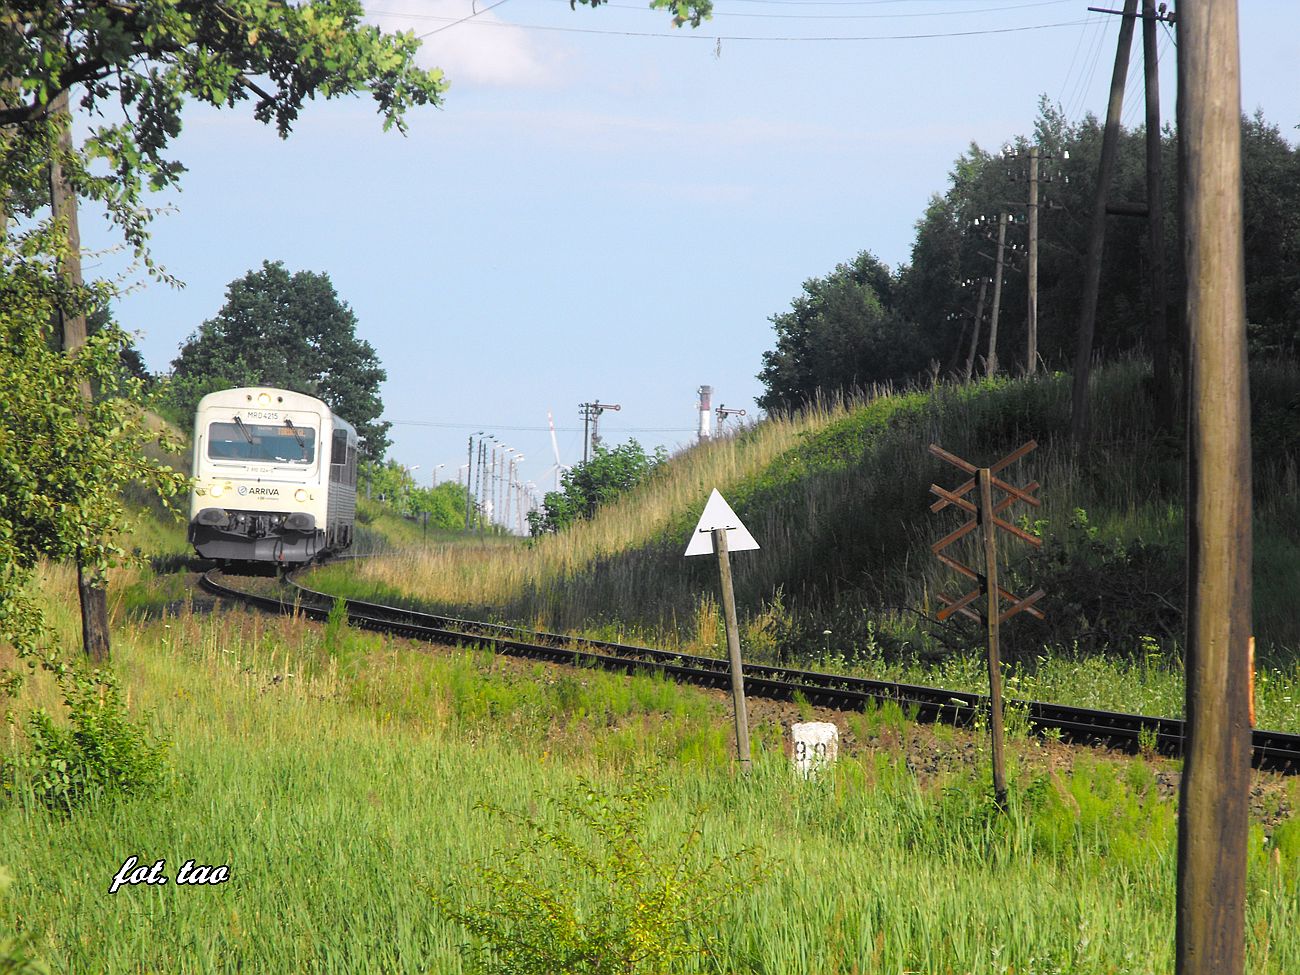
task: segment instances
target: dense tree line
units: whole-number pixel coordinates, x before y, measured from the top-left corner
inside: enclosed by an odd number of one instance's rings
[[[1007,201],[1027,200],[1026,159],[1031,144],[1040,149],[1038,350],[1048,368],[1069,368],[1075,352],[1077,317],[1103,126],[1093,115],[1073,124],[1044,101],[1032,135],[1011,141],[1012,154],[990,153],[974,144],[956,160],[946,193],[933,196],[918,223],[910,263],[892,271],[867,252],[806,283],[789,310],[772,316],[777,346],[763,356],[761,405],[769,409],[793,408],[815,396],[881,383],[908,383],[928,375],[961,376],[969,355],[980,281],[992,278],[997,214],[1005,208],[1009,214],[1007,264],[1003,281],[996,357],[1000,370],[1020,374],[1026,366],[1027,287],[1024,260],[1026,205],[1007,205]],[[1252,354],[1295,354],[1300,351],[1300,151],[1258,113],[1242,119],[1248,321]],[[1094,350],[1105,359],[1142,348],[1148,310],[1144,284],[1149,264],[1145,219],[1112,215],[1108,220]],[[1176,136],[1166,128],[1163,139],[1169,289],[1167,304],[1175,362],[1182,346],[1179,310],[1183,301],[1181,254],[1177,243]],[[1140,128],[1121,131],[1111,201],[1145,202],[1145,132]],[[986,354],[992,287],[987,285],[974,371],[981,375]]]

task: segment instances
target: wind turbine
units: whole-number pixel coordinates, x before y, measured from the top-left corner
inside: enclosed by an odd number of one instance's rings
[[[544,476],[554,475],[555,491],[560,491],[562,487],[561,481],[562,473],[570,470],[570,466],[562,464],[558,447],[558,443],[552,414],[549,410],[547,415],[555,462],[552,468],[548,469]]]

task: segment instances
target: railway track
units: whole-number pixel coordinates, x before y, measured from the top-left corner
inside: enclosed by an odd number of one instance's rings
[[[480,644],[501,653],[629,673],[655,673],[680,682],[725,689],[731,685],[726,659],[680,654],[653,648],[553,634],[427,613],[357,600],[345,600],[350,624],[363,628],[425,641]],[[849,712],[891,701],[916,720],[969,725],[988,707],[988,697],[974,693],[773,666],[745,664],[745,692],[750,696],[792,701],[798,695],[815,705]],[[1182,754],[1185,731],[1183,720],[1098,710],[1042,702],[1008,699],[1006,704],[1025,713],[1031,729],[1040,734],[1058,734],[1065,740],[1137,752],[1143,743],[1171,757]],[[202,576],[202,588],[218,596],[233,599],[273,612],[296,612],[314,619],[327,619],[336,598],[294,581],[292,572],[286,579],[296,593],[294,600],[249,593],[230,585],[216,568]],[[1252,762],[1256,768],[1292,773],[1300,772],[1300,735],[1256,729],[1252,732]]]

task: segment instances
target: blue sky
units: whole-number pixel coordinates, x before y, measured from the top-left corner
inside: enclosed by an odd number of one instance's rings
[[[761,355],[774,344],[769,316],[787,308],[803,283],[867,248],[893,267],[908,260],[915,222],[931,194],[944,191],[954,159],[974,140],[989,150],[1030,129],[1042,94],[1073,118],[1104,111],[1119,18],[1087,12],[1087,0],[718,0],[714,19],[694,32],[631,0],[571,12],[567,0],[455,0],[375,0],[366,9],[383,27],[426,33],[424,64],[444,67],[452,83],[444,107],[411,112],[408,136],[384,132],[367,99],[313,103],[286,142],[252,120],[249,106],[220,112],[190,106],[174,153],[190,170],[154,226],[153,255],[187,285],[178,291],[150,281],[118,303],[119,320],[135,331],[150,369],[164,370],[187,335],[220,309],[227,284],[268,259],[329,275],[389,373],[382,394],[394,441],[390,456],[418,468],[420,481],[455,479],[471,432],[486,430],[523,453],[522,475],[546,487],[553,457],[545,422],[552,411],[565,464],[582,457],[580,402],[594,398],[623,405],[601,425],[607,439],[676,448],[694,440],[696,387],[714,386],[714,402],[755,411]],[[1241,0],[1244,109],[1259,108],[1294,141],[1300,117],[1300,5],[1292,0]],[[1175,48],[1161,28],[1165,118],[1173,117]],[[1125,122],[1141,123],[1140,43],[1136,43]],[[111,240],[88,214],[82,230],[88,246],[103,249]],[[102,274],[118,269],[121,258],[111,253],[93,260]]]

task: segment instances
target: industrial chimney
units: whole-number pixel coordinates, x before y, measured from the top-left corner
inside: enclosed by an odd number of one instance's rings
[[[711,400],[712,386],[703,385],[698,388],[699,402],[699,417],[698,440],[703,443],[711,438]]]

